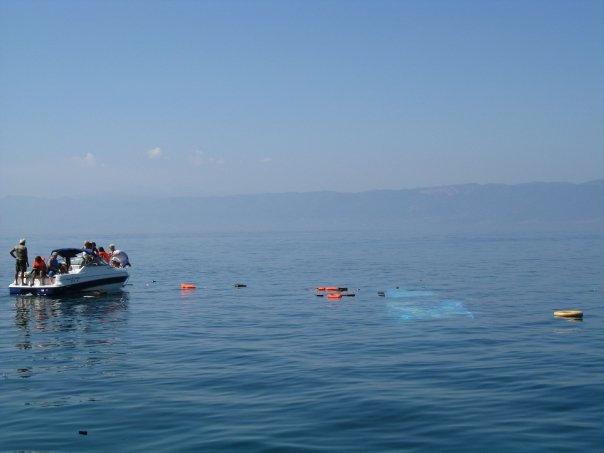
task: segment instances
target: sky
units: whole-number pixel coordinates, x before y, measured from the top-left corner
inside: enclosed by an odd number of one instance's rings
[[[598,1],[173,1],[7,1],[0,2],[0,195],[68,196],[85,195],[219,195],[330,190],[348,192],[468,183],[517,183],[533,181],[586,181],[604,177],[604,2]]]

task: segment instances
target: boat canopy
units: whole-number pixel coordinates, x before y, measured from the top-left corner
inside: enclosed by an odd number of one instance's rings
[[[62,248],[60,249],[56,249],[51,252],[51,253],[55,253],[55,252],[60,256],[64,258],[72,258],[81,253],[84,253],[91,254],[90,252],[85,249],[77,248]]]

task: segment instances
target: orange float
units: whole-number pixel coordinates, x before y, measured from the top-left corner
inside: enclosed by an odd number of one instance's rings
[[[327,296],[328,299],[340,299],[342,298],[342,294],[338,292],[333,292],[335,293],[329,293]]]
[[[180,288],[183,289],[196,289],[196,285],[193,283],[181,283]]]

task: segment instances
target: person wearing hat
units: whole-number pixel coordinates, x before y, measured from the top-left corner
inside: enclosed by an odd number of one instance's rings
[[[10,255],[15,259],[15,284],[18,285],[19,274],[21,274],[22,285],[25,285],[25,273],[29,265],[27,248],[25,245],[26,241],[25,239],[21,239],[18,244],[10,251]]]

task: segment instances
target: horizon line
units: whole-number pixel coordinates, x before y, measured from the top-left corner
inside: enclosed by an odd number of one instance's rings
[[[243,194],[188,195],[184,194],[180,195],[155,195],[151,194],[147,195],[121,194],[118,192],[106,192],[93,195],[85,195],[77,197],[69,196],[48,197],[44,196],[6,194],[0,195],[0,199],[15,198],[40,199],[52,200],[71,199],[89,199],[119,196],[129,199],[152,198],[168,199],[183,198],[232,198],[277,195],[331,194],[351,195],[378,192],[396,192],[430,190],[471,186],[496,186],[511,187],[542,184],[552,185],[557,184],[575,185],[576,186],[604,183],[604,177],[581,182],[565,181],[532,181],[516,183],[503,183],[493,182],[479,183],[473,182],[428,186],[420,186],[409,188],[400,188],[396,189],[380,188],[349,192],[329,190],[293,191],[271,192],[259,192]]]

